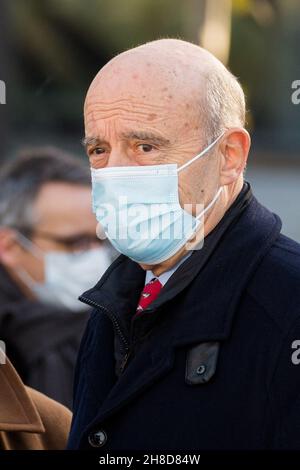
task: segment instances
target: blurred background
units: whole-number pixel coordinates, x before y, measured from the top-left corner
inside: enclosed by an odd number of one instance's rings
[[[286,234],[300,241],[300,104],[292,101],[293,82],[300,79],[300,0],[44,0],[0,0],[0,79],[6,83],[6,104],[0,104],[0,120],[1,162],[11,157],[19,147],[37,145],[56,145],[83,158],[84,153],[80,143],[83,134],[82,105],[87,88],[98,69],[117,53],[144,42],[162,37],[178,37],[203,45],[221,59],[241,81],[247,96],[248,110],[247,126],[252,135],[253,143],[246,175],[261,202],[281,216]]]

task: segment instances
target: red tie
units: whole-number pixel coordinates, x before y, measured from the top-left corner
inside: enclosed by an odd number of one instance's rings
[[[145,285],[140,297],[136,312],[136,315],[140,314],[144,310],[156,299],[160,292],[162,288],[162,284],[160,282],[157,278],[153,278]]]

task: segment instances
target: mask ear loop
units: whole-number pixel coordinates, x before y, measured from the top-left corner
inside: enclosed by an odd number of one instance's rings
[[[178,172],[184,169],[194,162],[195,161],[205,155],[225,134],[224,130],[218,137],[201,152],[190,160],[178,168],[177,171]],[[215,203],[223,190],[223,187],[221,186],[212,200],[199,215],[195,217],[197,221],[201,219],[206,213]]]
[[[43,259],[45,254],[41,249],[25,236],[20,232],[17,229],[17,238],[22,246],[23,246],[23,248],[31,252],[35,257],[39,259]]]
[[[194,218],[197,220],[197,221],[201,219],[206,213],[215,203],[219,197],[221,193],[223,190],[223,186],[221,186],[212,200],[199,215]]]
[[[178,172],[184,169],[194,162],[195,161],[205,155],[221,138],[225,133],[225,131],[223,131],[223,133],[219,135],[216,139],[203,150],[198,154],[190,160],[178,168],[177,167],[177,172]]]

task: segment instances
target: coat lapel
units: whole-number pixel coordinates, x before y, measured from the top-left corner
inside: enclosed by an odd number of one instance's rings
[[[6,357],[6,363],[0,365],[0,431],[22,431],[38,433],[44,433],[45,429],[38,412],[25,387],[9,360]]]

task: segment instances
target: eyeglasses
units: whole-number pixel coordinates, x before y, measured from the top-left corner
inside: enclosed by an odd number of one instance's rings
[[[32,229],[30,233],[25,234],[23,230],[23,234],[31,238],[34,236],[40,238],[52,241],[57,244],[64,246],[68,251],[72,252],[81,251],[85,251],[90,249],[104,242],[95,235],[87,234],[80,234],[72,236],[62,236],[38,230]]]

